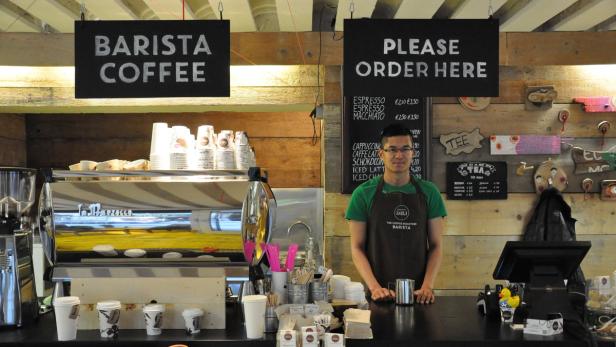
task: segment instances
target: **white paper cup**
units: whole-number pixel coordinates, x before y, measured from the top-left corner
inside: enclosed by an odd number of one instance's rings
[[[101,337],[106,338],[113,338],[117,337],[119,330],[119,324],[121,304],[120,301],[114,300],[110,300],[108,301],[102,301],[97,303],[97,308],[99,320],[99,328]]]
[[[165,310],[165,306],[161,304],[150,304],[144,306],[143,310],[145,321],[147,335],[160,335],[162,331],[163,315]]]
[[[263,337],[265,328],[264,319],[267,297],[264,295],[249,295],[244,297],[243,298],[243,304],[245,315],[245,320],[246,334],[248,339],[257,339]]]
[[[169,132],[168,123],[160,123],[153,123],[150,154],[151,153],[168,152],[169,144]]]
[[[350,283],[350,279],[348,276],[340,275],[333,275],[331,280],[334,288],[333,297],[335,299],[344,299],[345,297],[345,288],[346,284]]]
[[[77,327],[78,323],[80,298],[73,296],[68,296],[66,297],[59,297],[54,300],[54,307],[57,331],[58,340],[61,341],[75,340],[76,338]]]
[[[272,282],[271,286],[272,290],[278,297],[279,304],[287,304],[287,292],[286,288],[287,276],[287,272],[272,272]]]
[[[185,323],[186,333],[189,334],[196,334],[200,332],[201,328],[201,321],[204,313],[203,310],[196,308],[191,308],[183,310],[182,315],[184,319]]]

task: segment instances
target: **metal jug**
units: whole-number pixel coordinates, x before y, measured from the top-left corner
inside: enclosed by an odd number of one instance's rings
[[[395,300],[396,305],[413,305],[414,301],[414,279],[396,279],[395,286],[395,294],[396,292]],[[388,283],[388,289],[392,290],[391,286],[395,283]]]

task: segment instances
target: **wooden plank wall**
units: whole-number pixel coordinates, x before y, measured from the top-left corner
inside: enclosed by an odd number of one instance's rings
[[[320,119],[315,122],[316,144],[312,144],[313,124],[307,112],[208,112],[172,115],[168,114],[104,114],[76,115],[26,115],[28,163],[29,167],[42,167],[65,168],[69,165],[84,159],[98,161],[113,159],[132,160],[149,157],[151,132],[153,122],[166,122],[170,125],[186,125],[194,135],[199,125],[212,124],[217,132],[224,129],[247,131],[257,158],[257,164],[269,170],[270,183],[274,187],[321,187],[321,170]]]
[[[444,240],[444,259],[436,287],[451,292],[474,293],[486,283],[493,283],[492,272],[505,241],[519,239],[536,200],[532,178],[532,170],[521,176],[514,175],[520,160],[534,166],[546,160],[548,156],[490,156],[488,138],[492,134],[512,134],[563,135],[565,142],[591,150],[607,149],[616,144],[616,113],[584,113],[580,104],[572,104],[573,97],[616,95],[616,67],[554,66],[500,66],[500,96],[492,99],[492,104],[484,111],[469,111],[459,105],[456,98],[435,98],[433,108],[432,170],[434,183],[445,193],[445,163],[451,161],[479,160],[508,162],[509,196],[507,200],[470,202],[447,200],[443,194],[449,215]],[[360,279],[351,261],[348,228],[344,214],[350,195],[339,194],[341,187],[341,151],[340,66],[329,66],[326,70],[326,103],[324,121],[325,212],[326,260],[337,273],[349,274],[356,280]],[[612,251],[616,246],[616,203],[599,201],[599,180],[616,178],[616,172],[585,176],[573,174],[573,163],[568,145],[563,145],[562,154],[552,157],[568,174],[569,186],[565,193],[566,200],[572,208],[574,218],[578,219],[577,226],[578,239],[592,241],[592,249],[582,265],[587,277],[612,273],[616,268],[616,254]],[[437,138],[442,134],[472,130],[477,127],[485,137],[482,148],[471,153],[458,156],[448,156]],[[544,111],[526,111],[524,105],[524,93],[526,85],[554,85],[559,94],[552,108]],[[613,125],[601,147],[602,140],[596,126],[602,120],[609,120]],[[582,193],[580,180],[590,176],[595,182],[593,189],[594,194],[586,195]],[[570,117],[563,132],[556,116],[561,109],[570,110]]]
[[[25,118],[23,115],[9,114],[0,114],[0,122],[2,130],[0,133],[0,166],[26,166],[26,143]]]

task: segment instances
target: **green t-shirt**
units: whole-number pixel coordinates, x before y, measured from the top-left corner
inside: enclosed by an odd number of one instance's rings
[[[382,176],[377,176],[365,182],[359,186],[353,191],[352,196],[345,215],[346,219],[366,222],[368,219],[378,184]],[[428,219],[443,217],[447,215],[443,200],[438,189],[435,184],[429,181],[423,180],[413,177],[416,181],[426,197],[427,201]],[[394,186],[384,183],[383,192],[388,193],[398,191],[409,194],[415,194],[416,190],[411,182],[402,186]]]

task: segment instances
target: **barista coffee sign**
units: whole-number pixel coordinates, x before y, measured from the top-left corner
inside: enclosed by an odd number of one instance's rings
[[[446,96],[498,96],[498,83],[499,25],[497,20],[412,20],[390,19],[346,19],[344,25],[344,95],[381,95]]]
[[[172,20],[163,21],[75,21],[75,98],[121,98],[229,96],[230,36],[230,23],[225,20],[192,20],[188,21]]]

